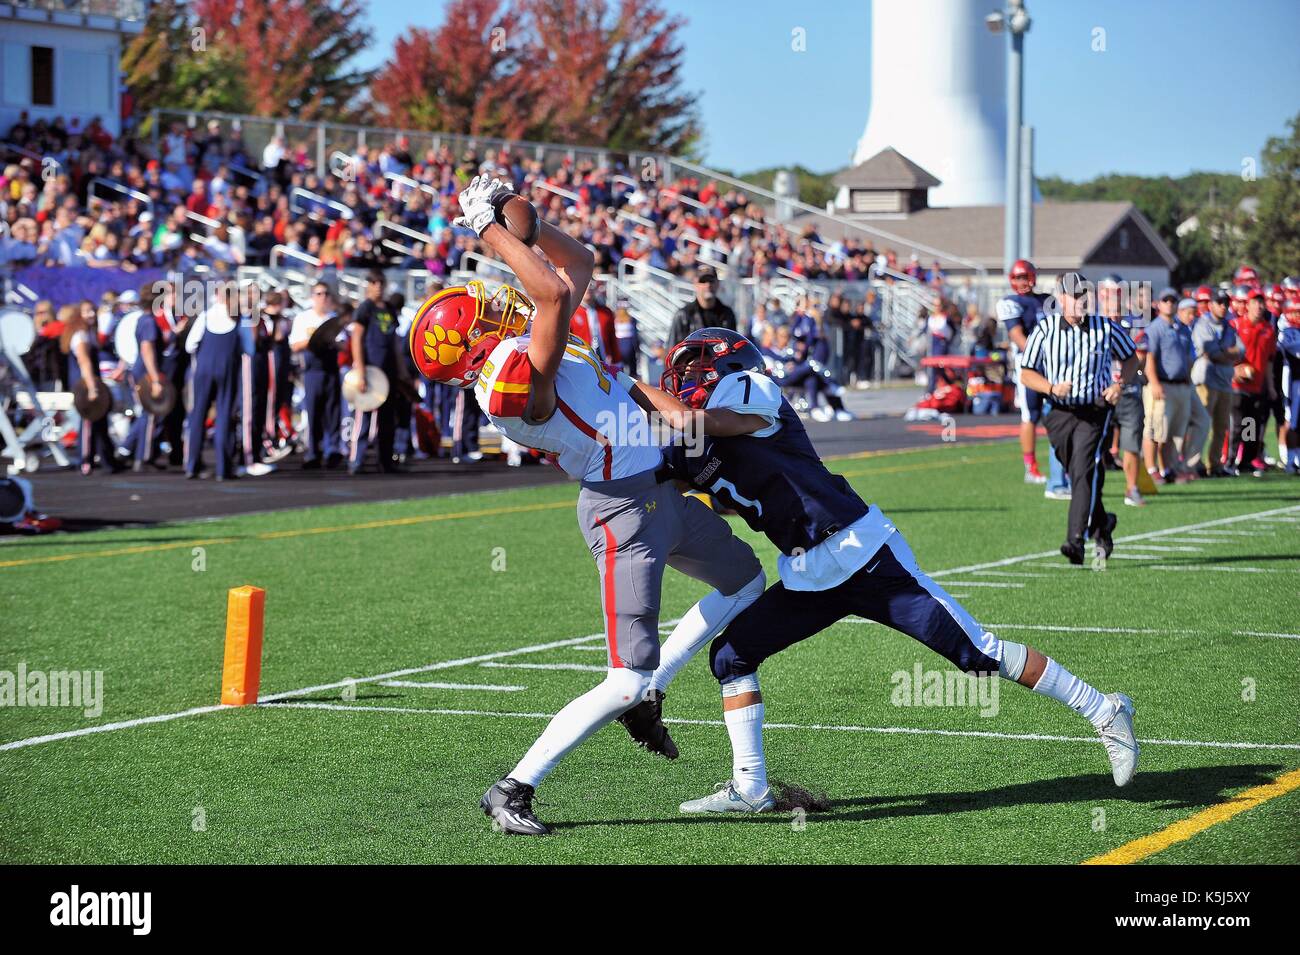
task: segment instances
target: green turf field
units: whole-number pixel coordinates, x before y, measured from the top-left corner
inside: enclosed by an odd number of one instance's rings
[[[830,811],[718,820],[678,816],[678,802],[708,793],[731,769],[716,687],[701,657],[673,684],[667,714],[683,754],[671,764],[634,749],[621,726],[606,727],[572,755],[540,789],[537,814],[559,831],[542,841],[496,835],[476,807],[484,788],[511,768],[553,712],[601,678],[597,670],[536,668],[550,663],[602,668],[597,576],[574,519],[575,486],[308,510],[27,541],[0,547],[0,670],[103,670],[103,712],[93,718],[72,707],[0,707],[0,748],[0,862],[1085,862],[1300,768],[1300,484],[1280,474],[1167,488],[1142,511],[1119,506],[1122,480],[1110,479],[1107,504],[1120,515],[1117,555],[1104,573],[1068,568],[1057,554],[1067,507],[1022,484],[1015,444],[999,443],[840,460],[834,466],[896,522],[924,566],[993,631],[1040,648],[1104,690],[1124,690],[1136,701],[1143,758],[1133,786],[1117,791],[1090,725],[1056,703],[1004,682],[987,705],[895,706],[895,674],[950,669],[922,645],[873,624],[848,620],[763,665],[770,773],[828,796]],[[1256,806],[1142,858],[1148,862],[1300,862],[1300,785]],[[268,590],[262,695],[282,702],[217,710],[227,589],[246,583]],[[664,585],[664,620],[679,617],[703,588],[670,571]],[[44,741],[35,738],[206,707],[179,718]],[[774,578],[774,549],[733,520]],[[393,682],[524,687],[510,691],[399,686]]]

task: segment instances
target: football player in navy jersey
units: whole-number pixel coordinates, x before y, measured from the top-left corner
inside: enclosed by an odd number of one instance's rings
[[[712,795],[681,804],[685,813],[764,812],[776,807],[767,782],[761,735],[764,710],[756,671],[765,659],[853,614],[877,621],[919,640],[966,672],[997,674],[1066,704],[1091,722],[1105,744],[1116,785],[1126,785],[1136,770],[1138,747],[1133,731],[1134,704],[1122,693],[1103,694],[1037,650],[995,637],[919,568],[902,535],[879,509],[864,502],[843,477],[831,473],[820,460],[795,412],[765,372],[761,352],[740,334],[716,327],[696,331],[668,351],[660,390],[620,375],[639,405],[662,416],[674,429],[703,428],[704,444],[668,447],[665,462],[673,476],[722,500],[777,546],[780,580],[740,614],[711,645],[710,667],[722,686],[724,718],[733,748],[733,778]],[[665,641],[647,699],[637,709],[654,710],[668,681],[704,643],[673,639]],[[663,728],[656,711],[652,721],[657,734]]]
[[[999,300],[996,307],[997,317],[1006,327],[1012,346],[1011,367],[1018,367],[1017,357],[1024,348],[1028,336],[1043,317],[1043,304],[1048,295],[1035,292],[1036,272],[1032,263],[1022,259],[1014,262],[1007,276],[1013,293]],[[1016,392],[1022,418],[1020,440],[1025,470],[1025,483],[1044,484],[1048,480],[1039,470],[1036,458],[1036,427],[1044,413],[1044,395],[1022,386],[1017,375]]]

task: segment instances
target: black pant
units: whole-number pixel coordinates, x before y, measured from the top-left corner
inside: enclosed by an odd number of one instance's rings
[[[1228,464],[1249,469],[1253,460],[1262,455],[1265,429],[1269,414],[1270,403],[1265,394],[1254,394],[1238,390],[1233,396],[1231,439]]]
[[[1107,433],[1112,410],[1110,406],[1100,407],[1093,406],[1071,407],[1053,406],[1044,421],[1054,454],[1068,473],[1073,491],[1070,503],[1067,541],[1081,544],[1088,533],[1104,528],[1107,516],[1102,504],[1102,492],[1105,470],[1100,465],[1103,440]]]

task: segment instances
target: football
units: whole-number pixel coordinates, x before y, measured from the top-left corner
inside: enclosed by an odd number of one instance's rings
[[[511,193],[503,193],[494,200],[495,221],[503,226],[521,241],[530,246],[536,244],[540,231],[540,218],[531,202],[521,196]]]

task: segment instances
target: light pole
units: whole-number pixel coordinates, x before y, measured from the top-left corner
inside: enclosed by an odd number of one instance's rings
[[[1010,39],[1007,78],[1006,180],[1004,218],[1004,268],[1009,269],[1012,262],[1029,254],[1022,241],[1027,242],[1029,230],[1021,227],[1021,185],[1023,78],[1023,57],[1024,35],[1030,29],[1031,21],[1022,0],[1008,0],[1007,10],[993,12],[984,19],[990,32],[999,33],[1005,29]]]

